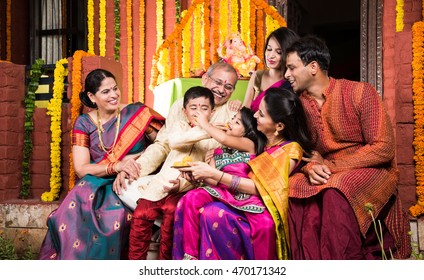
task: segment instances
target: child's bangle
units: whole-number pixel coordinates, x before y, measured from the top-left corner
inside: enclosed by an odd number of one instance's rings
[[[217,182],[217,185],[220,183],[225,173],[222,171],[222,174],[220,178]]]

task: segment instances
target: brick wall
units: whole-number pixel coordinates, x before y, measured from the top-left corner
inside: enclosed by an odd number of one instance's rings
[[[25,66],[4,62],[0,62],[0,151],[0,201],[17,197],[22,180],[20,163],[21,164],[23,157],[22,147],[23,145],[23,126],[24,114],[23,101],[25,86],[24,80],[25,74]]]
[[[416,186],[414,161],[413,133],[414,123],[413,114],[412,69],[411,65],[412,59],[412,36],[411,27],[414,22],[422,20],[421,12],[422,0],[404,0],[404,29],[400,32],[396,32],[396,0],[389,0],[384,2],[383,47],[383,71],[384,99],[395,127],[396,139],[396,150],[397,162],[400,173],[399,191],[405,208],[407,209],[416,202],[415,191]]]

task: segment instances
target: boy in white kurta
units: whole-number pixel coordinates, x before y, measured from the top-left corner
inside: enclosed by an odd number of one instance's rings
[[[171,150],[159,172],[154,175],[144,176],[130,183],[126,180],[127,188],[119,197],[129,207],[134,210],[130,233],[129,259],[146,259],[148,247],[151,241],[153,222],[162,215],[162,223],[160,229],[161,240],[159,251],[159,259],[171,259],[172,245],[172,236],[175,207],[180,197],[187,191],[193,187],[188,181],[180,177],[179,169],[172,167],[183,161],[185,157],[190,157],[191,161],[204,161],[206,152],[219,146],[219,142],[214,141],[202,128],[195,126],[193,114],[202,110],[211,116],[214,105],[214,99],[211,91],[203,87],[192,87],[185,93],[183,111],[189,121],[177,121],[170,128],[167,141]],[[178,192],[168,193],[169,190],[177,185],[179,185]]]

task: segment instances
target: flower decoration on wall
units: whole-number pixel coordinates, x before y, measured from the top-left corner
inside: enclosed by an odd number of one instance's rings
[[[32,138],[34,127],[33,122],[33,118],[35,106],[36,92],[39,86],[39,82],[40,78],[43,73],[42,67],[44,64],[44,60],[38,58],[31,67],[30,76],[30,80],[26,94],[24,99],[25,109],[24,132],[23,162],[22,163],[23,168],[22,173],[22,183],[19,196],[24,199],[30,197],[30,188],[31,184],[30,171],[30,160],[31,158],[33,145]]]
[[[56,62],[54,73],[53,95],[47,107],[47,115],[51,115],[51,120],[50,129],[51,133],[50,156],[51,164],[50,187],[50,191],[43,193],[41,197],[42,201],[48,202],[53,201],[58,199],[62,184],[61,163],[61,153],[62,131],[61,127],[62,115],[62,106],[63,94],[65,90],[65,85],[64,83],[65,79],[68,75],[68,70],[65,66],[69,61],[65,58]]]
[[[414,158],[415,162],[416,187],[417,203],[409,209],[411,214],[415,217],[424,214],[424,21],[413,23],[412,30],[412,47],[413,51],[412,70],[413,82],[412,87],[413,91],[414,115],[415,124],[414,129],[414,138],[413,143],[415,150]]]

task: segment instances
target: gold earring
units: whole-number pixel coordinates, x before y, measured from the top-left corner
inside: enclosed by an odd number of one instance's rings
[[[278,130],[277,129],[274,133],[275,136],[278,136],[279,134]]]

